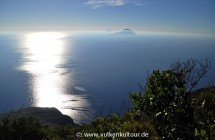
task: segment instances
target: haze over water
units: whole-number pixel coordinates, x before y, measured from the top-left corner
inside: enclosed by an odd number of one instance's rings
[[[214,65],[215,39],[207,37],[174,35],[142,34],[127,36],[110,34],[106,32],[73,32],[69,33],[61,32],[19,32],[13,33],[6,32],[0,34],[0,54],[1,58],[0,63],[0,93],[1,111],[8,111],[13,108],[17,109],[23,105],[27,106],[48,107],[55,107],[63,113],[72,117],[77,123],[88,122],[98,113],[99,107],[104,106],[104,114],[108,113],[111,106],[111,111],[122,113],[123,111],[121,108],[123,102],[129,105],[128,98],[130,92],[138,91],[138,83],[145,84],[147,76],[154,70],[158,69],[162,70],[167,69],[172,62],[178,60],[182,61],[192,58],[201,60],[207,57],[212,62],[212,66],[206,78],[200,83],[199,87],[215,82]]]

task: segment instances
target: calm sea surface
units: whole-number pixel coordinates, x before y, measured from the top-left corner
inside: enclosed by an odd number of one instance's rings
[[[211,62],[212,66],[206,77],[202,81],[199,86],[204,86],[215,82],[215,39],[206,37],[195,36],[164,35],[146,34],[130,36],[110,35],[107,33],[81,33],[41,32],[29,33],[25,32],[19,33],[5,32],[0,34],[0,112],[8,111],[19,108],[22,106],[55,107],[59,109],[62,113],[71,116],[77,123],[88,122],[103,108],[103,113],[116,112],[120,113],[123,112],[122,106],[130,105],[128,98],[130,92],[138,91],[138,83],[145,84],[146,78],[152,71],[157,69],[164,70],[174,61],[180,60],[182,61],[192,58],[201,60],[208,57]]]

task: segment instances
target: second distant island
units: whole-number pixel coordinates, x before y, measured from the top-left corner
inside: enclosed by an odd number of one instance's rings
[[[114,33],[117,35],[136,35],[136,33],[132,30],[127,28],[125,29],[122,30],[122,31]]]

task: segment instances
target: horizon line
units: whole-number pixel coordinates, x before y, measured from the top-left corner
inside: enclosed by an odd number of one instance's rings
[[[130,28],[128,28],[134,31],[136,33],[140,34],[144,34],[159,35],[157,34],[162,35],[185,35],[189,36],[187,35],[196,36],[202,36],[215,37],[215,33],[207,33],[191,32],[185,32],[169,31],[156,31],[142,30],[137,31]],[[87,30],[85,29],[81,30],[79,29],[75,30],[0,30],[0,34],[2,32],[61,32],[70,33],[74,32],[78,33],[83,32],[92,32],[90,33],[95,32],[118,32],[123,30],[127,28],[123,28],[120,30],[119,30],[103,29],[105,30],[98,29],[100,30],[93,29]]]

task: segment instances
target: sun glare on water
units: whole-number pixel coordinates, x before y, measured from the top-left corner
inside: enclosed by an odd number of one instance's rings
[[[30,33],[32,34],[28,34],[26,38],[26,46],[29,52],[30,56],[30,62],[31,60],[34,65],[31,65],[28,69],[33,72],[34,70],[34,73],[42,74],[46,74],[49,73],[55,69],[56,65],[63,63],[63,60],[61,56],[64,52],[64,43],[61,39],[63,36],[63,34],[59,33]]]
[[[79,117],[79,112],[75,109],[74,110],[70,109],[64,109],[66,108],[77,108],[84,107],[88,106],[87,102],[80,96],[71,94],[67,89],[68,86],[71,86],[68,80],[68,77],[66,77],[61,73],[65,73],[67,68],[59,67],[59,65],[64,65],[66,62],[64,55],[66,51],[65,46],[66,43],[64,39],[65,37],[64,33],[44,32],[40,33],[30,33],[25,36],[24,47],[24,54],[23,58],[24,62],[21,68],[22,70],[26,71],[32,75],[31,87],[32,93],[33,91],[31,98],[33,106],[42,107],[54,107],[60,110],[63,114],[67,114],[75,119]]]

